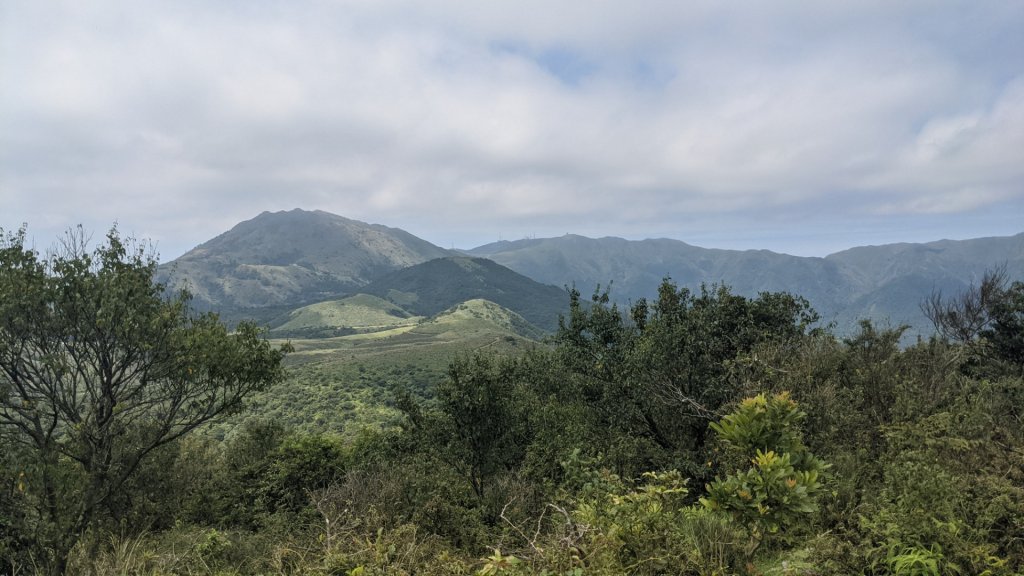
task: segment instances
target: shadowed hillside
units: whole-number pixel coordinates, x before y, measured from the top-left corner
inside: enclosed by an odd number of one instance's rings
[[[567,309],[568,297],[564,289],[542,284],[494,262],[483,258],[453,257],[433,260],[389,274],[364,287],[360,291],[386,299],[417,315],[431,316],[471,299],[485,299],[515,312],[536,326],[548,331],[556,329],[559,315]]]

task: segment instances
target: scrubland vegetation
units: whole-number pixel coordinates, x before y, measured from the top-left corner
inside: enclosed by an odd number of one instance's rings
[[[148,288],[155,265],[111,238],[94,261],[80,251],[63,260],[44,260],[9,234],[0,255],[0,573],[149,574],[421,574],[549,575],[916,574],[1010,575],[1024,573],[1024,285],[990,274],[972,293],[925,303],[941,335],[901,349],[902,328],[863,323],[857,335],[838,339],[800,297],[773,292],[746,299],[719,285],[692,293],[666,280],[655,299],[621,310],[600,292],[588,301],[571,290],[569,311],[552,337],[533,346],[516,339],[455,354],[441,375],[436,357],[422,369],[412,346],[357,364],[328,365],[302,341],[282,385],[281,353],[244,325],[232,335],[218,330],[208,317],[189,317],[186,297],[171,298]],[[366,426],[310,418],[308,412],[332,405],[332,395],[351,403]],[[257,399],[258,412],[209,428],[239,406],[225,389]],[[159,434],[173,412],[193,416],[181,434]],[[386,389],[365,371],[378,375],[395,370]],[[265,389],[296,391],[270,401]]]

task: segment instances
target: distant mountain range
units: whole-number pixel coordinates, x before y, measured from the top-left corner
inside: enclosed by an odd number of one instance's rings
[[[845,332],[861,318],[911,325],[916,333],[928,333],[932,329],[918,307],[935,289],[951,295],[978,281],[987,269],[1005,265],[1010,278],[1024,278],[1024,233],[1013,236],[956,241],[944,240],[923,244],[896,244],[853,248],[821,258],[791,256],[763,250],[738,251],[700,248],[672,239],[630,241],[619,238],[594,239],[571,235],[555,238],[499,242],[472,249],[466,253],[488,258],[543,283],[574,284],[585,293],[598,285],[610,285],[613,299],[624,301],[655,297],[661,278],[671,277],[677,284],[695,289],[702,283],[725,282],[737,293],[751,297],[762,291],[787,291],[807,298],[826,322],[834,322],[840,332]]]
[[[568,300],[563,287],[575,285],[586,296],[598,285],[611,285],[612,298],[623,303],[654,296],[662,279],[670,276],[678,285],[696,288],[702,283],[725,282],[737,293],[752,296],[762,291],[786,291],[806,297],[827,322],[834,322],[839,332],[845,332],[861,318],[911,324],[921,334],[931,330],[920,312],[919,303],[936,289],[951,294],[978,280],[986,269],[1004,265],[1011,279],[1024,278],[1024,235],[957,241],[858,247],[821,258],[798,257],[761,250],[739,251],[701,248],[671,239],[632,241],[616,238],[594,239],[578,236],[498,242],[460,253],[446,250],[399,229],[359,222],[324,212],[295,211],[259,214],[160,268],[161,277],[175,287],[188,286],[200,307],[220,310],[228,319],[250,316],[265,321],[288,318],[289,311],[318,302],[335,301],[361,292],[395,305],[397,315],[432,316],[468,300],[483,299],[504,307],[544,330],[553,330]],[[307,310],[307,314],[328,314],[327,310]]]

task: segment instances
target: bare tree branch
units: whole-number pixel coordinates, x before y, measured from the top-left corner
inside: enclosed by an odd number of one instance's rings
[[[965,343],[975,340],[982,331],[989,327],[992,321],[991,313],[993,305],[998,301],[1006,291],[1008,280],[1006,264],[985,272],[979,285],[974,283],[961,293],[951,297],[946,297],[937,289],[921,305],[922,312],[933,324],[939,335],[954,342]]]

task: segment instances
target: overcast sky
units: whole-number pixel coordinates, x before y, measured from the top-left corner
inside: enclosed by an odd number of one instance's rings
[[[365,221],[399,227],[441,246],[467,248],[496,240],[563,235],[675,238],[705,247],[764,248],[800,255],[821,255],[855,245],[1013,234],[1024,231],[1024,9],[1022,1],[693,2],[674,0],[588,1],[201,1],[5,0],[0,3],[0,227],[10,231],[25,223],[37,246],[46,247],[67,227],[80,223],[100,235],[116,220],[122,231],[153,239],[165,261],[265,210],[318,209]]]

